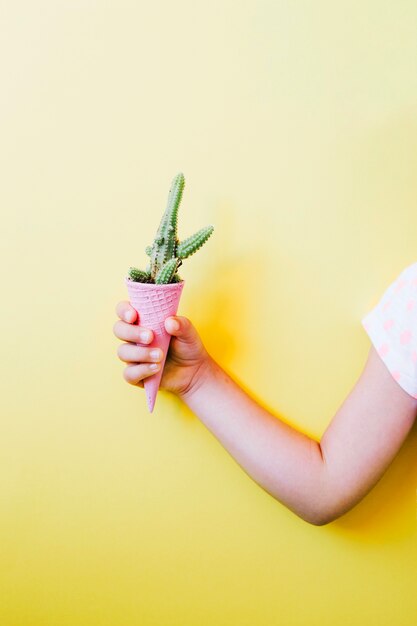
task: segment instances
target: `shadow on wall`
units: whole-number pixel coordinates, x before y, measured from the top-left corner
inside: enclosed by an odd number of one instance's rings
[[[231,201],[221,200],[213,210],[212,219],[215,229],[211,239],[206,245],[207,254],[211,245],[209,258],[205,266],[205,276],[192,284],[184,295],[184,309],[195,324],[208,351],[213,357],[256,402],[272,413],[274,409],[266,404],[264,399],[248,386],[240,376],[238,368],[230,366],[241,358],[245,363],[253,357],[253,331],[263,325],[264,307],[259,307],[258,302],[266,302],[270,295],[262,278],[268,261],[267,252],[261,240],[248,240],[247,234],[239,235],[239,226],[244,212]],[[279,274],[286,271],[286,264],[278,262],[279,267],[274,275],[278,285],[280,280]],[[252,212],[247,216],[246,224],[250,224],[255,220]],[[252,227],[253,230],[258,227],[260,218],[259,213]],[[280,416],[282,420],[292,424],[285,416]],[[185,302],[188,292],[193,299]],[[252,332],[252,341],[247,340]]]
[[[359,247],[363,261],[362,265],[369,270],[357,279],[361,282],[362,299],[371,298],[370,287],[374,290],[375,305],[386,283],[395,278],[394,266],[400,271],[405,264],[417,261],[417,221],[415,209],[417,201],[417,188],[415,182],[417,174],[417,108],[414,104],[395,115],[350,137],[349,145],[339,145],[340,153],[333,155],[339,164],[337,178],[334,182],[341,191],[346,190],[347,199],[346,210],[354,211],[357,217],[354,222],[358,230]],[[337,533],[366,538],[366,542],[376,544],[399,540],[401,534],[408,535],[416,533],[417,517],[417,420],[397,456],[377,485],[350,511],[330,525],[329,529]],[[381,280],[381,287],[377,290],[373,282],[375,276],[386,276],[388,280]]]
[[[250,289],[255,290],[265,257],[265,251],[251,243],[239,238],[239,224],[241,220],[241,213],[232,201],[222,201],[213,209],[212,220],[215,230],[204,251],[208,257],[205,266],[205,275],[191,285],[189,291],[192,301],[188,301],[186,306],[190,309],[190,316],[195,315],[198,320],[198,330],[208,351],[225,367],[238,355],[242,355],[245,350],[245,334],[251,325],[249,301],[253,294]]]
[[[402,251],[404,258],[412,260],[417,238],[412,228],[403,233],[405,222],[414,220],[416,193],[414,181],[417,173],[417,129],[414,112],[406,111],[403,117],[393,120],[391,126],[383,126],[349,139],[351,145],[341,144],[338,148],[341,152],[334,155],[339,162],[337,181],[332,181],[343,191],[346,187],[351,193],[346,199],[346,209],[358,211],[357,226],[366,225],[360,230],[363,258],[378,263],[378,273],[391,265],[387,257],[385,231],[398,237],[397,245],[393,244],[393,249]],[[265,250],[260,244],[239,240],[239,225],[241,214],[231,202],[221,202],[214,211],[213,222],[217,230],[214,235],[205,279],[192,286],[194,312],[198,313],[198,329],[207,348],[226,370],[229,363],[239,356],[245,354],[245,333],[253,324],[251,299],[264,297],[262,282],[259,277],[267,260]],[[375,487],[350,511],[326,527],[327,531],[378,545],[391,540],[398,542],[400,536],[414,533],[417,520],[417,420],[397,456]],[[270,408],[233,373],[235,379],[249,395],[273,414],[297,429],[296,423]],[[397,212],[399,201],[404,220],[397,221]],[[361,197],[355,195],[355,189],[360,189]],[[339,166],[348,159],[345,169]],[[402,190],[399,199],[397,191],[400,186]],[[199,309],[199,302],[204,303],[204,308]]]
[[[401,535],[415,534],[417,523],[417,419],[400,451],[384,475],[377,484],[356,507],[334,522],[329,527],[333,532],[358,539],[362,536],[366,543],[385,544],[390,541],[398,542]]]

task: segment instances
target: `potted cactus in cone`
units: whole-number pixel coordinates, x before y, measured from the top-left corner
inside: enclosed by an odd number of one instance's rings
[[[150,259],[145,271],[131,266],[125,281],[128,291],[130,303],[138,313],[140,324],[151,329],[154,334],[154,338],[150,346],[162,348],[163,356],[160,370],[153,375],[144,379],[144,387],[146,394],[149,411],[153,411],[171,338],[164,325],[165,319],[177,313],[179,303],[185,281],[178,275],[178,270],[184,260],[193,254],[207,241],[215,228],[211,225],[207,226],[180,242],[178,238],[177,229],[178,208],[180,204],[185,183],[184,175],[180,173],[173,178],[169,192],[167,206],[163,215],[152,245],[145,248],[145,253]]]

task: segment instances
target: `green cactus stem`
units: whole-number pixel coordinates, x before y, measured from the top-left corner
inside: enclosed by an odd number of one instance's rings
[[[185,181],[183,173],[179,173],[174,178],[171,184],[166,208],[157,231],[150,253],[151,263],[151,276],[154,281],[158,273],[165,263],[170,259],[175,256],[176,245],[178,240],[177,235],[177,226],[178,210],[182,197]]]
[[[185,259],[193,254],[205,243],[212,233],[214,228],[211,224],[210,226],[204,227],[186,239],[181,242],[177,244],[176,254],[178,258]]]
[[[176,175],[172,181],[168,196],[167,206],[161,220],[152,245],[145,248],[145,252],[150,261],[145,272],[136,268],[130,268],[129,276],[133,281],[160,284],[165,284],[182,281],[181,277],[176,273],[183,260],[193,254],[207,241],[215,228],[211,225],[203,228],[180,243],[177,233],[178,211],[185,184],[184,176],[181,172]]]
[[[150,274],[139,269],[134,267],[130,267],[129,270],[128,275],[133,281],[146,283],[150,282],[151,278]]]
[[[155,284],[165,284],[170,283],[176,271],[181,263],[181,260],[174,257],[166,262],[159,271],[155,279]]]

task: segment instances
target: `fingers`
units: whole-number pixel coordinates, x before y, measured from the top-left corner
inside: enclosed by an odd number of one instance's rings
[[[180,322],[177,316],[171,316],[165,319],[165,330],[171,334],[175,334],[179,331],[180,327]]]
[[[124,379],[130,384],[144,388],[143,379],[153,375],[160,370],[163,354],[159,348],[148,348],[135,345],[138,343],[152,343],[154,336],[153,330],[138,325],[139,317],[137,311],[132,307],[128,301],[120,301],[116,307],[116,312],[120,319],[113,325],[113,332],[116,337],[129,343],[122,344],[118,347],[117,354],[122,361],[133,364],[125,368],[123,375]]]
[[[120,301],[116,307],[116,314],[123,320],[129,323],[135,322],[138,316],[137,312],[131,305],[128,301]]]
[[[161,348],[149,348],[135,345],[131,343],[124,343],[119,346],[117,352],[118,357],[123,361],[132,363],[147,362],[161,362],[163,355]]]
[[[113,332],[116,337],[122,340],[130,342],[147,344],[152,342],[153,338],[153,331],[147,328],[142,327],[137,325],[133,325],[125,322],[121,320],[117,320],[113,327]]]
[[[160,369],[160,364],[156,363],[148,364],[150,363],[140,364],[130,365],[124,369],[123,374],[124,378],[129,384],[136,385],[145,378],[146,378],[154,374]],[[155,369],[151,368],[155,367]]]
[[[133,307],[127,300],[123,300],[117,303],[116,312],[120,319],[113,325],[113,333],[120,339],[137,343],[151,343],[153,340],[153,333],[151,329],[141,326],[135,321],[139,322],[138,312]]]
[[[197,332],[192,323],[187,317],[181,316],[169,316],[165,321],[165,328],[168,333],[175,336],[183,342],[190,344],[197,342]]]
[[[153,340],[153,331],[135,323],[138,318],[138,312],[132,307],[128,301],[120,301],[116,307],[116,312],[120,319],[113,325],[113,333],[120,339],[131,342],[140,343],[151,343]]]

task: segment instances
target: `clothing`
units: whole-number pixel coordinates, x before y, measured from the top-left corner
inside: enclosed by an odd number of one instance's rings
[[[402,388],[414,398],[417,398],[417,261],[404,269],[385,291],[377,304],[361,321],[364,328],[381,358],[393,377]]]

